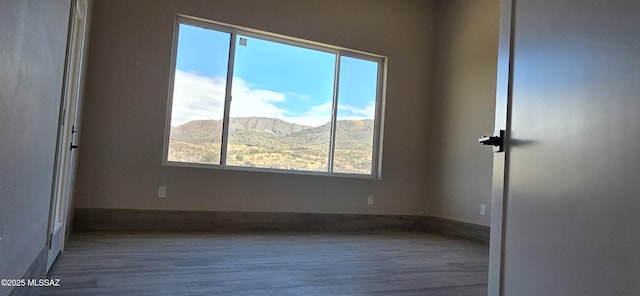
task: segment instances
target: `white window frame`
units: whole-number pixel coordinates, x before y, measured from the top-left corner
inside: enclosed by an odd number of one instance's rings
[[[386,86],[386,73],[388,58],[384,56],[311,41],[219,22],[178,14],[175,18],[168,93],[168,98],[163,157],[162,165],[167,166],[221,169],[292,174],[331,176],[357,178],[380,179],[381,175],[383,127]],[[228,140],[232,84],[236,42],[238,35],[247,36],[283,44],[331,53],[336,55],[330,137],[328,167],[327,172],[238,166],[226,165]],[[179,30],[181,24],[217,31],[230,34],[230,43],[227,74],[220,159],[220,164],[212,164],[169,161],[168,158],[175,77]],[[377,83],[372,150],[371,174],[355,173],[339,173],[333,172],[333,166],[336,131],[340,66],[340,60],[342,56],[375,62],[378,64]]]

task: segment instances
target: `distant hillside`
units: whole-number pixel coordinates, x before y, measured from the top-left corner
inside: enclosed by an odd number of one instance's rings
[[[373,143],[373,137],[374,120],[341,120],[336,123],[336,146],[339,147],[354,146],[352,145],[360,146],[371,147]],[[328,138],[330,135],[330,123],[327,123],[321,126],[307,129],[287,135],[281,138],[282,141],[288,143],[296,143],[319,144],[326,143]]]
[[[242,132],[246,131],[270,137],[277,137],[291,134],[312,127],[285,122],[285,121],[274,118],[250,117],[246,118],[230,118],[230,133]],[[220,142],[222,134],[222,120],[194,120],[176,127],[171,128],[171,140],[183,141],[192,143],[213,142]]]
[[[273,118],[249,117],[247,118],[231,118],[227,164],[231,165],[318,171],[326,171],[330,132],[330,123],[315,127],[300,125]],[[204,163],[219,163],[219,156],[222,126],[222,120],[196,120],[171,128],[169,160]],[[342,120],[337,122],[334,161],[334,170],[340,172],[352,172],[369,173],[371,164],[371,155],[373,140],[374,120]]]

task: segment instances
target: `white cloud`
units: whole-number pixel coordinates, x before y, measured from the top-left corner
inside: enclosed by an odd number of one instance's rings
[[[332,110],[332,105],[333,105],[331,101],[329,101],[320,105],[312,106],[308,112],[308,113],[323,114],[330,114],[330,113]]]
[[[176,126],[193,120],[216,119],[221,119],[223,114],[225,86],[224,80],[219,78],[211,78],[200,76],[195,74],[177,70],[175,74],[175,80],[173,97],[171,125]]]
[[[327,102],[320,105],[312,106],[308,111],[303,114],[299,116],[286,116],[282,119],[286,121],[298,124],[312,126],[319,126],[325,124],[331,120],[331,102]]]
[[[344,117],[338,119],[375,119],[375,102],[370,102],[367,106],[363,108],[359,108],[344,104],[339,104],[338,109],[342,111],[348,111],[352,115]]]
[[[225,79],[204,77],[193,73],[177,70],[175,74],[175,80],[171,126],[177,126],[193,120],[223,119],[226,83]],[[254,116],[278,118],[282,118],[286,110],[276,107],[273,102],[283,102],[287,99],[284,94],[266,90],[253,90],[247,82],[234,77],[232,96],[232,107],[231,116],[236,117],[250,117]]]
[[[177,70],[175,74],[175,81],[171,125],[177,126],[193,120],[222,119],[224,110],[225,79],[204,77],[188,72]],[[287,96],[294,96],[290,94],[286,94],[268,90],[256,89],[249,83],[239,78],[234,78],[232,95],[231,116],[236,117],[261,117],[278,118],[288,122],[304,125],[317,126],[324,124],[330,121],[332,102],[326,102],[322,104],[310,107],[304,114],[296,116],[289,116],[290,112],[273,104],[287,101]],[[347,111],[352,114],[345,119],[356,119],[373,118],[376,108],[372,104],[364,108],[357,108],[347,105],[340,105],[339,109]]]
[[[277,107],[272,103],[286,101],[286,97],[284,94],[268,90],[252,89],[251,85],[243,80],[238,78],[234,78],[233,84],[231,110],[230,115],[233,117],[259,117],[282,118],[286,110]]]
[[[293,97],[302,101],[307,101],[311,100],[309,96],[308,95],[300,94],[292,92],[286,92],[287,96]]]

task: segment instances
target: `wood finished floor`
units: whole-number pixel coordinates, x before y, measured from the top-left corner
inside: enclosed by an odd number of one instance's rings
[[[48,276],[61,279],[61,286],[42,289],[42,295],[187,295],[191,296],[210,295],[259,295],[263,296],[290,295],[387,295],[466,296],[487,295],[488,247],[481,244],[422,233],[386,233],[364,234],[324,233],[264,233],[242,234],[178,233],[74,233]]]

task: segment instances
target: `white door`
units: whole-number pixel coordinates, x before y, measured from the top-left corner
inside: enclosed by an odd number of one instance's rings
[[[53,196],[50,211],[49,234],[48,242],[49,248],[47,271],[51,268],[55,260],[64,247],[65,233],[74,181],[76,156],[79,127],[78,116],[81,95],[80,90],[80,85],[82,74],[82,70],[87,10],[87,0],[73,0],[67,54],[67,62],[64,83],[58,138]]]
[[[489,294],[493,296],[565,296],[640,295],[640,29],[640,0],[502,0],[502,11],[496,127],[507,129],[506,152],[495,154],[494,168],[495,172],[490,263]]]

